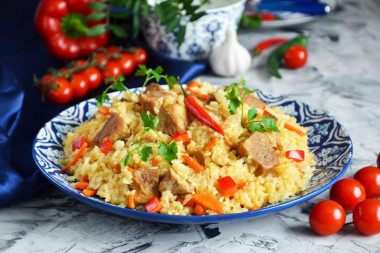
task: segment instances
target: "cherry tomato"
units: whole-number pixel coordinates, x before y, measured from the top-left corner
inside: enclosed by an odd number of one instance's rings
[[[380,201],[376,199],[366,199],[366,200],[358,204],[354,210],[353,215],[353,222],[357,230],[361,233],[367,235],[372,235],[380,233]]]
[[[119,50],[117,46],[113,45],[111,46],[109,46],[106,48],[108,53],[110,54],[117,53]]]
[[[146,50],[140,47],[136,47],[135,49],[136,51],[133,55],[136,65],[138,65],[145,64],[147,61],[148,56]]]
[[[96,55],[97,63],[101,66],[105,66],[107,64],[108,60],[104,59],[107,55],[105,53],[101,52],[97,52]]]
[[[118,61],[114,60],[110,60],[106,63],[105,68],[102,72],[103,78],[106,79],[109,77],[113,77],[116,79],[121,73],[122,75],[121,68],[121,67]]]
[[[70,81],[65,78],[59,77],[50,82],[46,90],[46,97],[53,102],[59,104],[63,104],[67,103],[72,99],[73,95],[73,89],[70,83]],[[53,88],[52,86],[55,85],[59,85],[59,87]]]
[[[123,75],[128,75],[132,73],[135,68],[135,63],[132,55],[127,53],[121,53],[121,58],[119,61],[120,67],[121,65],[121,70]]]
[[[342,206],[338,203],[332,200],[323,200],[314,206],[311,211],[309,215],[309,221],[310,225],[315,232],[321,235],[329,235],[333,234],[337,232],[342,228],[344,224],[346,219],[346,215]]]
[[[355,173],[354,178],[355,179],[361,183],[366,191],[367,198],[376,197],[376,196],[380,196],[380,168],[375,167],[371,166],[368,166],[361,169]]]
[[[377,157],[377,167],[380,168],[380,152]]]
[[[101,71],[98,68],[94,67],[89,67],[88,69],[84,71],[84,72],[88,79],[89,89],[95,89],[102,83],[103,79]]]
[[[284,59],[285,63],[288,67],[292,69],[296,69],[301,67],[305,65],[307,61],[308,56],[307,51],[303,46],[297,45],[293,45],[287,49],[284,55]]]
[[[366,199],[366,192],[364,188],[360,182],[354,179],[350,178],[346,178],[340,180],[331,187],[330,194],[330,199],[335,201],[339,203],[343,207],[346,212],[350,212],[354,210],[355,206],[360,202]]]
[[[84,73],[80,72],[81,73],[76,73],[72,75],[73,80],[72,78],[71,84],[73,88],[74,92],[74,98],[79,98],[84,96],[88,92],[89,88],[89,84],[87,76]]]

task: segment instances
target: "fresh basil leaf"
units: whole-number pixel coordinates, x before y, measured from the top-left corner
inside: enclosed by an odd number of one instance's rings
[[[87,36],[94,37],[94,36],[98,36],[104,33],[105,31],[106,33],[106,26],[108,25],[102,24],[100,25],[98,25],[91,28],[87,31]]]
[[[96,12],[94,13],[93,13],[87,16],[86,19],[87,20],[92,20],[96,21],[101,20],[107,17],[107,14],[103,12]]]
[[[145,146],[145,147],[141,149],[138,153],[141,159],[141,160],[146,162],[148,159],[151,153],[152,155],[153,153],[152,147],[148,146]]]
[[[261,132],[265,132],[265,130],[263,126],[261,125],[263,124],[257,123],[252,123],[250,124],[248,129],[252,132],[258,131]]]
[[[276,132],[280,132],[280,131],[277,127],[275,118],[274,116],[270,117],[266,116],[265,117],[262,122],[263,122],[263,123],[268,130],[271,130]]]
[[[171,20],[166,26],[166,34],[168,34],[172,32],[180,25],[181,19],[179,18],[175,18]]]
[[[178,33],[177,38],[178,46],[180,46],[183,42],[185,38],[186,30],[186,25],[183,25],[180,29]]]
[[[112,32],[118,37],[122,38],[126,38],[127,36],[127,34],[124,28],[118,25],[110,25],[109,27]]]

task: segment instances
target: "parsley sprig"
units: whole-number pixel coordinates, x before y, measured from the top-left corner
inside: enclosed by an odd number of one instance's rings
[[[169,87],[169,89],[172,89],[177,82],[176,83],[176,78],[173,76],[164,75],[162,74],[164,70],[163,69],[161,66],[157,66],[155,69],[149,68],[148,68],[144,65],[139,65],[139,69],[136,71],[135,76],[146,76],[146,79],[142,87],[143,90],[144,88],[149,82],[150,81],[154,79],[158,82],[163,78],[164,78]]]
[[[237,109],[241,106],[241,123],[244,128],[248,125],[248,129],[252,132],[258,131],[262,132],[266,132],[266,130],[271,130],[277,132],[281,132],[277,127],[275,118],[274,116],[270,117],[266,116],[263,120],[254,120],[257,116],[257,110],[255,106],[248,110],[247,122],[244,123],[244,118],[243,120],[244,112],[244,96],[251,94],[258,90],[251,90],[246,87],[246,82],[242,76],[239,83],[234,83],[230,85],[225,88],[226,95],[225,96],[229,101],[228,107],[231,114],[233,115],[237,113]],[[243,90],[243,94],[239,91],[241,86]]]
[[[158,154],[163,155],[164,159],[171,165],[173,160],[178,159],[177,152],[178,154],[178,148],[176,142],[168,143],[164,140],[157,130],[158,122],[159,124],[159,119],[151,114],[142,111],[140,115],[144,128],[144,132],[151,130],[157,135],[162,142],[157,144],[158,145]],[[127,166],[130,164],[133,152],[138,151],[138,154],[143,161],[147,161],[149,157],[153,152],[152,145],[157,143],[142,143],[139,141],[137,141],[131,145],[136,147],[132,151],[128,153],[128,155],[119,162],[120,166],[123,167]]]
[[[129,90],[124,84],[125,78],[123,75],[121,75],[116,79],[113,77],[109,77],[105,79],[105,83],[108,84],[112,82],[113,82],[110,86],[105,89],[100,95],[96,96],[97,106],[98,107],[104,106],[103,105],[103,103],[110,100],[110,98],[107,92],[110,90],[122,91]]]
[[[159,147],[158,148],[158,154],[163,155],[165,160],[170,164],[172,164],[172,160],[178,159],[177,158],[178,148],[176,142],[169,143],[165,142],[161,135],[158,133],[157,128],[159,121],[159,119],[151,114],[148,114],[143,111],[141,113],[141,119],[143,123],[144,127],[144,131],[148,131],[150,130],[154,131],[157,136],[159,137],[162,142],[163,143],[158,143]]]

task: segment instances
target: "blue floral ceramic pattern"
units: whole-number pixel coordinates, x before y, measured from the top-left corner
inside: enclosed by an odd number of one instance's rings
[[[141,18],[142,28],[143,34],[149,46],[158,52],[170,58],[177,58],[187,60],[202,60],[207,59],[213,47],[221,44],[224,42],[227,29],[236,29],[240,20],[244,7],[245,0],[241,0],[233,4],[222,8],[206,11],[206,15],[194,22],[185,22],[180,25],[186,25],[186,36],[183,43],[179,48],[177,45],[177,37],[179,29],[178,28],[171,33],[167,34],[165,31],[166,27],[161,25],[157,16],[152,12],[147,20],[142,16]]]
[[[346,130],[332,117],[301,102],[285,97],[274,97],[268,96],[259,91],[258,96],[271,106],[279,106],[284,109],[290,114],[295,116],[300,124],[309,128],[308,134],[310,151],[315,154],[317,165],[312,178],[306,190],[290,198],[275,204],[269,205],[257,210],[243,213],[235,214],[207,216],[183,216],[159,214],[154,214],[123,208],[107,203],[96,197],[89,198],[84,196],[67,181],[67,174],[62,172],[59,162],[64,156],[62,143],[67,133],[92,116],[97,111],[95,99],[85,101],[62,112],[44,125],[35,138],[32,151],[35,162],[44,175],[55,185],[71,196],[81,201],[108,212],[128,217],[151,221],[184,224],[191,224],[214,223],[226,221],[248,219],[280,211],[303,202],[325,191],[345,173],[351,161],[352,155],[352,142]],[[111,93],[111,97],[121,96],[121,92]],[[139,92],[139,89],[133,90]]]

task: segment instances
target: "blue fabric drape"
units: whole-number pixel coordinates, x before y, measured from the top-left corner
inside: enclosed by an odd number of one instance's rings
[[[53,59],[47,52],[43,42],[36,32],[33,21],[34,11],[38,3],[38,0],[0,0],[0,137],[0,206],[7,206],[17,201],[31,196],[47,186],[48,184],[34,163],[31,152],[33,139],[44,123],[66,108],[81,101],[77,100],[67,105],[56,105],[48,101],[42,102],[37,88],[32,85],[33,75],[42,76],[49,67],[61,68],[63,64]],[[207,67],[206,63],[201,62],[197,63],[167,59],[156,53],[148,50],[149,56],[149,65],[153,67],[160,64],[168,74],[181,76],[184,83],[192,79],[205,71]],[[131,88],[140,86],[142,79],[128,76],[127,86]],[[101,92],[102,88],[89,93],[84,99],[93,97]],[[144,45],[139,41],[133,41],[130,43]]]

